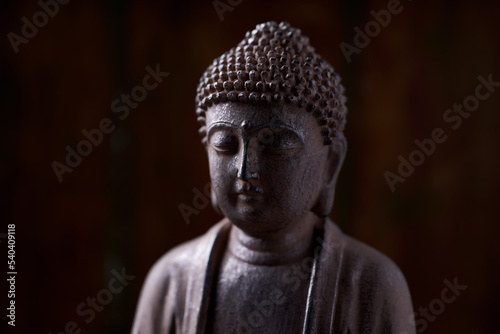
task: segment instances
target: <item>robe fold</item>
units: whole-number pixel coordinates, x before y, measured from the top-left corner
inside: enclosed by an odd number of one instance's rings
[[[295,332],[304,334],[321,333],[378,333],[415,334],[415,328],[412,320],[413,312],[411,299],[405,279],[399,269],[391,260],[372,248],[347,236],[331,221],[327,219],[322,230],[315,233],[313,266],[309,282],[308,295],[303,327]],[[223,219],[203,235],[174,248],[157,261],[150,271],[143,286],[132,329],[132,334],[205,334],[206,317],[208,313],[209,299],[216,280],[218,267],[226,249],[231,224],[227,219]]]

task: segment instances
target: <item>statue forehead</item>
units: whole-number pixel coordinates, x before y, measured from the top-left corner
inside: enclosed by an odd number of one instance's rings
[[[259,104],[235,103],[229,102],[215,105],[208,109],[206,114],[207,124],[208,128],[213,122],[221,122],[230,123],[236,126],[244,128],[251,127],[256,127],[271,124],[282,124],[298,130],[312,126],[317,127],[315,118],[300,108],[294,106],[283,104],[269,104],[265,105]]]

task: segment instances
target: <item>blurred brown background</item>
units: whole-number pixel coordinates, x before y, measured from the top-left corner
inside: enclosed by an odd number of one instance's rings
[[[386,9],[389,1],[257,1],[243,0],[219,17],[211,1],[72,1],[59,7],[59,12],[15,53],[7,35],[11,31],[21,36],[22,16],[29,18],[42,9],[36,1],[2,1],[0,23],[3,38],[0,65],[1,75],[0,186],[2,190],[2,231],[6,234],[8,223],[15,223],[17,231],[17,315],[15,333],[60,333],[68,321],[75,321],[83,333],[129,333],[140,288],[149,268],[163,253],[179,243],[199,235],[220,219],[209,205],[186,224],[177,206],[182,203],[192,206],[194,188],[201,190],[209,180],[206,157],[198,136],[194,110],[194,96],[199,77],[212,60],[236,44],[257,24],[269,20],[288,21],[310,38],[318,53],[335,66],[346,87],[349,112],[346,134],[350,147],[342,173],[332,216],[345,232],[384,252],[398,264],[407,278],[416,312],[441,296],[445,278],[469,287],[439,315],[427,323],[424,333],[493,333],[499,313],[499,197],[500,88],[496,91],[455,131],[442,118],[445,111],[474,93],[480,75],[500,82],[500,4],[494,1],[401,1],[402,10],[348,63],[339,46],[342,41],[354,45],[355,27],[363,28],[373,18],[369,11]],[[435,127],[443,128],[449,138],[403,183],[398,183],[392,193],[384,177],[385,171],[397,172],[399,154],[407,158],[416,147],[413,140],[428,138]],[[67,144],[74,148],[84,137],[81,130],[97,128],[101,119],[111,117],[116,127],[71,173],[65,173],[60,184],[51,166],[53,161],[64,163]],[[146,66],[157,67],[171,74],[121,121],[110,110],[111,102],[143,81]],[[77,306],[108,286],[112,268],[136,277],[88,323],[76,311]],[[7,287],[2,278],[2,307],[5,313]],[[3,237],[0,256],[6,263],[7,247]]]

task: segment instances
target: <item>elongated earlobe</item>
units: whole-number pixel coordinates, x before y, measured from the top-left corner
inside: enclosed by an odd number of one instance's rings
[[[320,217],[325,217],[329,215],[333,206],[336,183],[347,151],[347,143],[344,136],[342,134],[332,142],[325,171],[325,183],[319,195],[316,203],[312,210],[313,213]]]

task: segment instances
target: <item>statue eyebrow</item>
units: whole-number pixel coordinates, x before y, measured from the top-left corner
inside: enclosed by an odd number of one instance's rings
[[[290,131],[298,136],[302,142],[302,143],[306,143],[305,142],[304,134],[291,126],[287,124],[281,122],[277,122],[275,123],[267,123],[253,129],[253,131],[257,132],[262,129],[265,128],[275,128],[282,129]]]
[[[269,123],[263,124],[259,126],[254,128],[255,130],[259,130],[263,128],[276,128],[287,129],[292,131],[296,133],[298,133],[298,131],[296,129],[289,125],[281,122],[276,122],[274,123]]]
[[[219,122],[212,123],[208,128],[206,134],[207,132],[207,138],[210,138],[213,132],[219,129],[233,130],[237,132],[241,132],[238,130],[240,130],[236,125],[230,122],[222,121],[217,121]]]
[[[251,127],[248,129],[244,126],[238,125],[231,122],[225,121],[218,121],[213,123],[208,127],[207,132],[207,137],[210,137],[212,131],[218,128],[226,128],[234,130],[240,134],[247,132],[253,133],[263,129],[264,128],[276,128],[289,130],[299,136],[303,143],[305,140],[303,133],[301,131],[297,131],[296,129],[289,125],[281,122],[268,123],[262,124],[256,127]]]
[[[208,133],[212,128],[223,127],[228,127],[234,129],[238,129],[240,128],[236,125],[230,122],[224,121],[218,121],[213,123],[208,127],[207,132]]]

